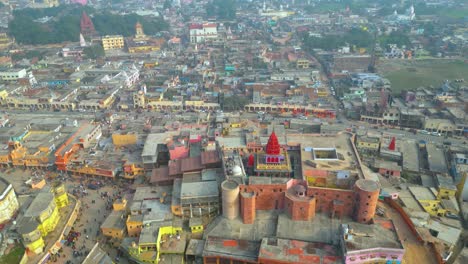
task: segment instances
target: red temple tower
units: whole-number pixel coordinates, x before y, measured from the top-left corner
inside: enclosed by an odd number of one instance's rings
[[[257,158],[253,161],[255,166],[254,171],[257,176],[278,177],[289,177],[292,171],[290,162],[288,154],[286,150],[282,148],[275,133],[276,132],[272,132],[266,145],[264,152],[259,152],[256,154]]]
[[[269,138],[268,142],[266,146],[266,154],[269,155],[280,155],[281,148],[280,147],[277,136],[276,135],[273,131]]]
[[[88,36],[92,35],[96,33],[94,26],[90,18],[86,13],[87,12],[83,12],[82,15],[80,22],[81,33],[86,36]]]
[[[389,150],[394,151],[395,151],[396,145],[396,139],[397,138],[393,137],[388,147]]]

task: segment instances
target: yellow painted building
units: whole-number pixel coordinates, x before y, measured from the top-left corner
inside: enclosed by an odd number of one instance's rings
[[[456,197],[457,193],[457,189],[448,188],[440,187],[439,190],[437,198],[440,200],[441,199],[450,199],[452,197]]]
[[[436,177],[436,184],[438,189],[437,198],[438,200],[443,199],[449,199],[453,197],[456,197],[457,193],[457,187],[453,184],[453,180],[451,177],[443,175],[438,174]]]
[[[54,198],[58,208],[62,208],[68,205],[69,203],[68,197],[68,193],[66,192],[65,185],[62,183],[58,182],[53,186],[52,191],[54,195]]]
[[[446,211],[445,209],[441,208],[439,200],[417,200],[426,212],[433,216],[441,216],[445,215]]]
[[[153,61],[155,62],[144,62],[143,67],[148,69],[149,68],[153,68],[159,65],[159,62],[157,61]]]
[[[151,42],[147,42],[144,44],[140,44],[128,45],[128,52],[131,53],[143,53],[155,51],[159,51],[161,47]]]
[[[310,61],[308,60],[302,59],[298,59],[296,63],[296,67],[300,69],[308,69],[310,64]]]
[[[45,247],[45,243],[41,235],[41,233],[38,229],[34,229],[30,231],[32,232],[26,233],[24,232],[21,234],[23,242],[24,247],[30,252],[34,253],[35,254],[39,254],[43,252],[43,248]]]
[[[12,185],[9,182],[2,178],[0,178],[0,224],[10,221],[17,211],[18,211],[19,205],[15,192]]]
[[[102,45],[104,50],[121,49],[124,47],[124,39],[122,35],[109,35],[102,37]]]
[[[186,238],[182,231],[181,222],[180,225],[176,223],[167,222],[160,225],[147,225],[142,228],[141,233],[137,242],[133,243],[129,249],[129,254],[133,257],[144,263],[151,263],[155,264],[162,263],[161,260],[165,258],[161,256],[168,256],[167,261],[171,259],[171,255],[175,255],[182,256],[176,263],[183,263],[183,254],[186,247]]]
[[[6,49],[10,47],[13,43],[13,42],[8,36],[6,33],[2,32],[1,34],[0,32],[0,50]]]
[[[437,199],[437,192],[435,189],[424,187],[416,186],[418,187],[408,187],[408,189],[424,210],[432,216],[443,216],[447,213],[445,209],[441,207],[441,201]]]
[[[113,210],[116,211],[125,211],[127,207],[127,201],[124,197],[123,199],[117,199],[113,204]]]
[[[60,217],[58,207],[55,202],[55,198],[53,194],[49,192],[40,192],[34,199],[26,211],[23,218],[18,225],[18,232],[22,237],[24,246],[30,251],[37,254],[43,252],[44,244],[43,238],[55,229],[60,220]]]
[[[124,211],[113,211],[105,220],[103,224],[102,224],[100,228],[103,235],[113,239],[119,240],[123,239],[125,234],[126,228],[124,215]]]
[[[0,90],[0,103],[1,105],[3,100],[4,102],[8,96],[8,92],[5,90]]]
[[[114,133],[112,136],[113,144],[117,147],[127,146],[132,145],[136,145],[137,141],[137,135],[133,133],[124,134],[120,134]]]
[[[379,150],[380,146],[380,139],[377,137],[370,137],[365,136],[361,137],[357,137],[356,142],[356,147],[361,151],[367,151],[376,152]]]
[[[189,222],[189,226],[192,234],[196,234],[203,233],[204,229],[203,223],[201,218],[190,218]]]
[[[144,176],[145,174],[145,170],[142,163],[137,163],[139,164],[129,162],[127,161],[124,165],[123,172],[124,170],[123,178],[128,179],[134,179],[139,176]]]
[[[27,129],[23,135],[16,137],[12,137],[12,141],[8,142],[8,149],[9,153],[5,150],[0,156],[0,163],[5,164],[11,164],[14,166],[39,167],[45,167],[49,166],[54,162],[50,160],[50,155],[55,149],[55,141],[50,139],[55,137],[59,134],[47,131],[27,131]]]
[[[136,237],[140,236],[141,231],[143,227],[143,215],[129,215],[126,222],[127,231],[128,237]]]
[[[322,88],[318,88],[317,91],[317,96],[320,97],[327,97],[329,94],[327,90],[328,89]]]

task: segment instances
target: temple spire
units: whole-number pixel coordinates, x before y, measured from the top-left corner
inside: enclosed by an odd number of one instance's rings
[[[280,155],[280,153],[281,149],[279,144],[278,139],[274,131],[273,131],[270,136],[268,142],[266,146],[266,154],[271,155]]]

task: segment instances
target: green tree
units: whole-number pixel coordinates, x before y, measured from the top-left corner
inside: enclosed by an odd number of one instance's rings
[[[164,93],[163,97],[168,100],[172,100],[174,96],[178,95],[178,91],[175,89],[167,89]]]
[[[236,18],[236,5],[235,0],[213,0],[213,1],[207,4],[206,7],[207,16],[210,17],[216,17],[219,19],[224,19],[231,20]]]
[[[387,48],[389,44],[395,44],[399,47],[402,47],[403,45],[407,47],[411,47],[411,42],[407,34],[401,31],[392,31],[391,33],[385,36],[381,37],[380,42],[382,46],[382,48]]]
[[[245,105],[246,105],[251,102],[250,101],[249,99],[243,96],[242,97],[238,95],[232,95],[234,96],[227,97],[226,96],[224,100],[223,109],[226,110],[232,111],[235,110],[243,110]]]
[[[367,48],[371,46],[373,42],[373,39],[371,34],[366,30],[365,30],[358,28],[353,28],[345,34],[343,38],[344,41],[352,45],[359,47]]]
[[[164,4],[163,5],[163,9],[170,9],[172,6],[172,0],[165,0]]]
[[[85,47],[84,50],[84,54],[89,58],[94,59],[105,56],[105,52],[102,46],[100,45],[92,45],[94,46]]]
[[[134,27],[137,21],[141,22],[147,35],[154,35],[157,33],[168,29],[168,24],[161,18],[153,18],[143,17],[135,14],[121,15],[116,15],[106,12],[102,13],[98,13],[90,7],[64,6],[59,7],[40,9],[31,9],[29,8],[13,11],[14,17],[9,23],[9,35],[13,36],[18,43],[23,44],[41,44],[58,43],[66,41],[78,41],[80,29],[80,22],[81,14],[84,10],[89,14],[94,14],[93,21],[97,31],[102,35],[121,34],[125,36],[130,36],[135,34]],[[45,23],[40,23],[33,21],[46,16],[52,16],[55,18]]]
[[[31,50],[33,51],[28,51],[25,53],[16,53],[11,56],[11,57],[13,61],[17,61],[21,60],[25,58],[27,59],[31,59],[35,57],[39,59],[40,61],[44,56],[44,52],[42,52],[35,50]]]

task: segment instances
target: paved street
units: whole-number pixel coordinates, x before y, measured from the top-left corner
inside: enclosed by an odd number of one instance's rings
[[[81,233],[75,243],[75,250],[70,246],[64,245],[59,257],[55,263],[66,264],[64,263],[78,264],[82,262],[95,243],[99,241],[101,247],[114,259],[117,255],[117,250],[107,244],[105,239],[99,232],[100,226],[111,211],[108,203],[108,198],[100,196],[105,192],[109,193],[110,206],[114,198],[118,196],[119,189],[110,182],[106,182],[103,187],[98,190],[90,190],[85,187],[81,189],[86,191],[87,195],[82,195],[82,192],[77,192],[76,196],[82,203],[82,211],[74,225],[74,231]],[[11,182],[17,192],[24,194],[32,193],[37,191],[32,190],[25,186],[24,182],[31,177],[31,170],[15,169],[12,173],[5,174],[5,178]],[[69,193],[71,193],[75,190],[81,190],[80,185],[87,186],[86,181],[81,184],[79,180],[68,177],[66,177],[65,184]],[[125,259],[121,258],[118,263],[128,263]],[[77,251],[78,255],[73,256],[73,251]]]
[[[418,141],[423,140],[429,143],[430,142],[439,144],[443,144],[443,142],[451,142],[452,145],[456,145],[467,144],[468,140],[463,138],[457,137],[451,137],[437,136],[419,133],[415,134],[409,131],[404,130],[385,127],[381,127],[373,128],[377,125],[373,124],[369,124],[365,122],[357,121],[352,122],[352,121],[345,120],[344,123],[350,125],[350,126],[355,125],[357,132],[365,133],[366,131],[369,133],[373,132],[374,133],[380,133],[384,135],[394,136],[401,139],[412,139]]]

